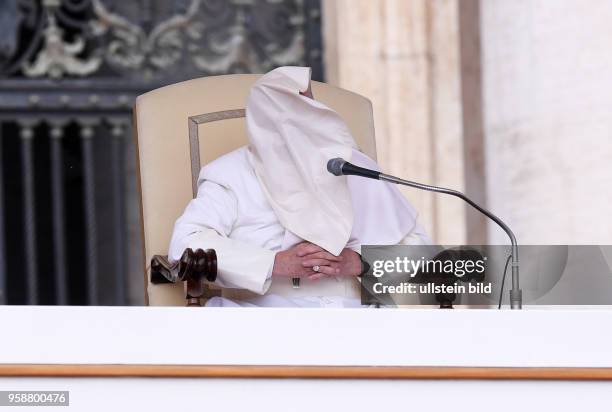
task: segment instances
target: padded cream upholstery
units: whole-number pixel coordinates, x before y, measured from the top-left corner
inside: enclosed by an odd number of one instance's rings
[[[148,305],[185,305],[183,286],[175,285],[152,285],[149,281],[150,259],[155,254],[166,255],[174,223],[192,197],[192,180],[188,123],[188,117],[221,111],[244,108],[250,87],[261,75],[248,74],[207,77],[186,81],[154,90],[138,97],[134,109],[135,130],[137,145],[145,266],[145,286]],[[363,96],[323,83],[313,82],[313,96],[335,110],[344,118],[362,151],[375,159],[376,153],[371,102]],[[200,160],[203,165],[230,151],[247,143],[244,118],[239,118],[200,124],[198,128]]]

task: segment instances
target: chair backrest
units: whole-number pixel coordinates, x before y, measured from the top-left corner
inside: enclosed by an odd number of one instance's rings
[[[206,77],[183,82],[153,90],[138,97],[134,108],[134,128],[137,147],[141,204],[141,218],[145,265],[145,299],[148,305],[185,305],[183,287],[176,285],[152,285],[149,280],[150,261],[154,254],[166,255],[174,223],[195,193],[195,184],[200,167],[228,152],[247,144],[244,116],[244,107],[250,87],[262,75],[254,74],[239,74]],[[339,113],[347,123],[361,150],[375,160],[376,152],[373,119],[371,102],[363,96],[321,82],[313,82],[312,88],[315,99],[321,101]]]

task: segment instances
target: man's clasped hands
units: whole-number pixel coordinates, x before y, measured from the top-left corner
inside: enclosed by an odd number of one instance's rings
[[[276,253],[272,275],[279,277],[292,277],[307,278],[310,280],[316,280],[330,276],[358,276],[362,270],[362,264],[359,254],[351,249],[346,248],[342,250],[339,256],[335,256],[322,248],[310,242],[302,242],[289,249]]]

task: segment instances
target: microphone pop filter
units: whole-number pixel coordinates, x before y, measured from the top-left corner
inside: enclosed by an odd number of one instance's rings
[[[344,159],[340,158],[333,158],[328,161],[327,166],[327,170],[332,174],[336,176],[340,176],[343,175],[342,167],[346,162]]]

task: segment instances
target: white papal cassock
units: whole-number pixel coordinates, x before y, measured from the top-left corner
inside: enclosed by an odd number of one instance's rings
[[[248,158],[248,148],[245,146],[223,156],[205,166],[199,176],[197,197],[188,204],[184,213],[176,222],[168,254],[173,261],[179,259],[185,248],[214,248],[218,257],[218,277],[216,283],[223,288],[223,298],[212,298],[206,305],[227,306],[237,305],[274,306],[341,307],[360,306],[358,278],[350,277],[330,277],[314,281],[302,278],[300,288],[294,289],[290,278],[272,278],[271,274],[276,252],[285,250],[303,241],[282,226],[264,195]],[[417,222],[417,213],[396,188],[392,184],[348,175],[347,180],[353,208],[354,219],[351,234],[346,247],[359,252],[362,244],[427,244],[430,240]],[[378,170],[376,163],[364,154],[353,148],[352,161],[356,165]]]

